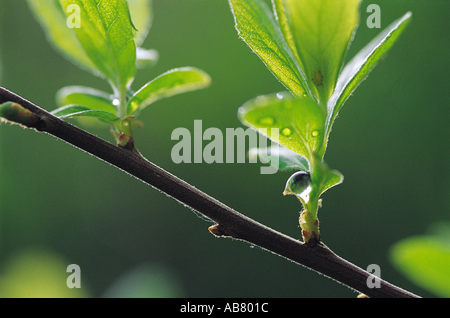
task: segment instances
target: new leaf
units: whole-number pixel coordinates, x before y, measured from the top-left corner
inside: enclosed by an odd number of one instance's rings
[[[254,128],[274,141],[295,152],[306,158],[310,162],[314,160],[315,154],[323,154],[325,149],[325,144],[323,143],[325,114],[313,99],[308,97],[296,98],[287,93],[277,93],[279,94],[258,97],[248,102],[241,107],[238,112],[239,118],[244,125]],[[278,130],[271,130],[276,127]]]
[[[412,16],[411,12],[407,12],[403,17],[395,21],[368,44],[348,63],[342,71],[338,79],[335,92],[330,99],[327,106],[328,110],[327,126],[328,134],[331,130],[331,127],[339,111],[344,103],[375,66],[380,59],[384,56],[397,40],[410,21]]]
[[[295,95],[299,97],[308,92],[305,83],[304,76],[297,65],[294,57],[290,51],[287,44],[284,40],[272,12],[263,1],[255,0],[230,0],[230,4],[235,18],[236,28],[239,35],[247,44],[261,59],[267,67],[283,85]]]
[[[145,85],[134,94],[129,100],[128,105],[127,114],[132,115],[139,110],[141,110],[160,99],[170,97],[179,94],[207,87],[211,82],[210,76],[204,72],[196,68],[190,67],[185,67],[183,68],[173,69],[159,76]]]
[[[75,33],[81,45],[91,61],[104,76],[110,81],[116,92],[123,93],[129,86],[134,78],[136,67],[136,45],[134,40],[136,31],[132,23],[127,2],[124,0],[112,0],[108,1],[96,0],[61,0],[63,8],[67,13],[69,5],[77,5],[80,9],[80,14],[81,28],[74,28]]]
[[[339,72],[343,66],[345,55],[359,21],[358,11],[360,0],[347,0],[343,1],[329,0],[274,0],[275,6],[281,29],[299,63],[303,68],[310,88],[317,98],[324,102],[330,97],[334,90]]]

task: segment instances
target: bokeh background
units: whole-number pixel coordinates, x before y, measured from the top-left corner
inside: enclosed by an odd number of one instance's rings
[[[160,297],[357,297],[353,291],[312,271],[243,242],[215,238],[206,229],[212,224],[168,197],[120,171],[50,136],[3,124],[0,128],[0,295],[6,297],[22,296],[91,297],[113,296]],[[424,234],[432,224],[449,220],[449,115],[449,2],[445,0],[363,1],[361,9],[361,25],[349,54],[350,58],[381,30],[366,28],[367,5],[374,3],[381,5],[382,29],[409,10],[413,12],[413,21],[399,41],[357,90],[342,110],[333,130],[326,157],[327,164],[345,174],[344,183],[326,193],[319,216],[323,241],[339,255],[364,268],[371,264],[380,264],[382,278],[427,298],[434,295],[409,281],[390,261],[390,247],[403,238]],[[139,71],[133,88],[174,67],[195,66],[207,71],[214,80],[210,88],[160,101],[141,114],[145,127],[134,132],[138,148],[149,159],[246,215],[281,232],[300,239],[297,220],[300,207],[295,198],[281,196],[288,174],[260,175],[259,164],[174,164],[171,160],[171,132],[179,126],[193,130],[194,119],[203,119],[203,127],[233,128],[242,126],[237,119],[237,108],[252,97],[284,90],[259,60],[237,36],[228,2],[224,0],[154,0],[154,23],[144,47],[159,50],[160,60],[154,68]],[[52,49],[24,0],[0,0],[1,85],[49,110],[54,108],[56,90],[67,85],[86,85],[109,91],[104,81],[78,69]],[[82,289],[70,290],[66,287],[66,266],[77,263],[81,268]],[[90,130],[95,134],[112,141],[108,131]]]

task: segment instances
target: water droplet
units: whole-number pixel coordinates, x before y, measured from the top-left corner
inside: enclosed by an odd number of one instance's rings
[[[291,136],[293,132],[291,131],[293,130],[287,127],[285,129],[284,127],[281,131],[281,134],[286,137],[287,137]]]
[[[291,194],[295,195],[304,203],[309,203],[309,195],[312,189],[311,182],[310,174],[305,171],[300,171],[295,173],[291,176],[287,182],[285,187],[284,194]]]
[[[276,93],[276,97],[279,99],[283,99],[284,95],[283,97],[283,94],[279,93]]]
[[[302,189],[309,184],[311,180],[310,175],[308,172],[304,171],[299,171],[292,175],[292,180],[293,184],[297,187],[299,187]]]
[[[266,126],[271,126],[275,123],[275,119],[271,117],[264,117],[258,120],[259,124]]]
[[[312,186],[310,185],[308,185],[304,191],[303,191],[299,194],[296,196],[298,197],[303,201],[301,202],[308,203],[309,201],[309,194],[310,194],[312,190]]]
[[[120,106],[120,100],[116,98],[116,100],[115,98],[112,102],[113,105],[117,107]]]
[[[312,133],[313,138],[314,137],[318,137],[319,135],[319,131],[318,130],[314,130]]]

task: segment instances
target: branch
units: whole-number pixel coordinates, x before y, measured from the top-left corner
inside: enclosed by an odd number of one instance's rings
[[[5,89],[0,87],[0,104],[7,102],[13,102],[22,106],[25,112],[30,112],[27,120],[18,121],[20,124],[38,131],[47,133],[64,141],[126,172],[195,210],[217,223],[209,229],[214,235],[229,237],[248,242],[300,264],[341,283],[369,297],[418,298],[411,293],[380,279],[381,288],[369,288],[366,280],[374,278],[369,273],[336,255],[322,243],[313,248],[295,239],[278,232],[243,215],[145,159],[139,153],[113,145],[70,124],[54,116],[45,110],[17,95]]]

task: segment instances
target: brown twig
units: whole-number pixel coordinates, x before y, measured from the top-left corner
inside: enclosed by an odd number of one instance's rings
[[[45,132],[109,163],[150,185],[202,214],[218,224],[209,228],[212,233],[217,236],[231,237],[248,242],[300,264],[339,282],[369,297],[401,297],[416,298],[419,297],[411,293],[380,279],[380,288],[369,288],[367,281],[374,278],[367,272],[335,254],[322,243],[313,248],[295,239],[278,232],[243,215],[145,159],[139,153],[113,145],[74,126],[54,116],[45,110],[17,95],[5,89],[0,87],[0,104],[10,101],[19,104],[37,116],[29,127],[41,132]],[[27,126],[24,122],[20,124]]]

